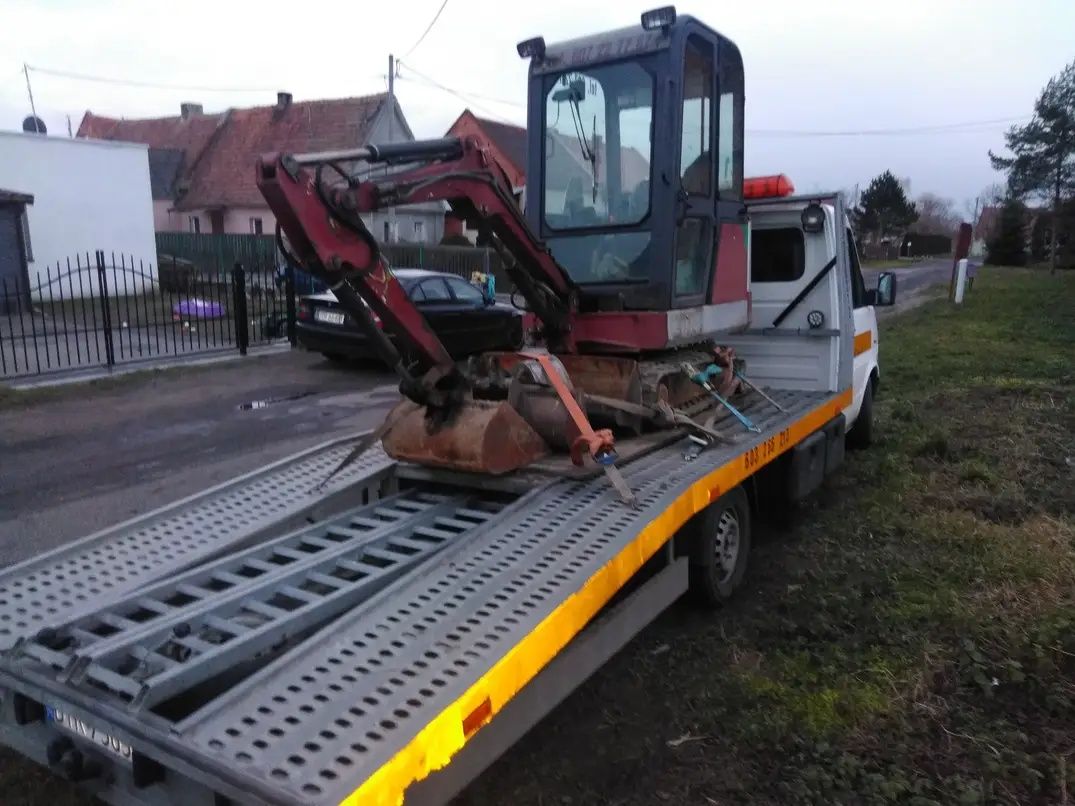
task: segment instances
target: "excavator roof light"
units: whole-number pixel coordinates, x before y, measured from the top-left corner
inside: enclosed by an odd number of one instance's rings
[[[743,188],[743,199],[754,199],[777,198],[790,196],[794,191],[794,186],[790,179],[784,174],[752,177],[744,179]]]
[[[651,30],[659,28],[667,28],[674,24],[676,20],[676,12],[675,7],[670,5],[645,12],[641,14],[641,24],[644,30]]]
[[[517,48],[517,52],[521,58],[533,58],[539,60],[543,59],[546,49],[546,44],[543,36],[538,36],[518,43]]]

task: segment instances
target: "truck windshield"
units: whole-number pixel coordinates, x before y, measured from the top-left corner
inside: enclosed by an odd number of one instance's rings
[[[651,74],[638,63],[627,62],[566,72],[555,78],[546,90],[545,107],[543,200],[546,225],[553,229],[565,230],[638,224],[649,213],[653,82]]]

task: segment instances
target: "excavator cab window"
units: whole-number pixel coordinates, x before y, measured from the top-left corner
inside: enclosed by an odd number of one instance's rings
[[[550,232],[565,233],[602,228],[608,232],[564,240],[556,256],[566,265],[576,282],[587,283],[646,281],[646,274],[631,270],[649,240],[635,233],[614,231],[644,222],[650,212],[654,80],[652,74],[636,61],[563,72],[549,79],[545,95],[543,194],[544,224]]]
[[[693,18],[682,16],[663,24],[617,30],[543,48],[531,54],[529,120],[528,221],[580,289],[580,309],[666,310],[741,300],[746,288],[746,259],[742,241],[743,68],[738,49],[729,40]],[[717,264],[731,282],[716,282]],[[722,239],[730,245],[720,261]]]

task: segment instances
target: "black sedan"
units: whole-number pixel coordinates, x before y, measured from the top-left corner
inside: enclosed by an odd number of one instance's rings
[[[522,345],[522,313],[513,306],[487,299],[477,287],[452,274],[420,269],[393,269],[395,276],[453,357],[458,358],[490,350],[516,350]],[[302,296],[297,309],[297,342],[304,348],[321,353],[332,360],[376,358],[376,353],[358,324],[340,305],[331,292]]]

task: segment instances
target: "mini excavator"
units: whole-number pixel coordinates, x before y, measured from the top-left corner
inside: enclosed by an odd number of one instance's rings
[[[615,483],[616,435],[671,428],[706,429],[691,419],[735,392],[742,374],[730,350],[719,347],[720,336],[744,328],[749,321],[748,224],[743,199],[743,66],[736,45],[702,23],[666,7],[642,14],[642,26],[598,34],[555,47],[539,37],[518,44],[518,55],[529,60],[527,183],[524,213],[489,143],[476,136],[384,144],[334,152],[264,155],[257,163],[257,184],[276,218],[278,243],[289,259],[325,282],[400,378],[401,401],[377,432],[390,456],[422,465],[488,474],[514,472],[550,452],[568,452],[576,464],[590,460],[606,468]],[[516,351],[451,356],[398,282],[363,216],[395,206],[442,201],[498,253],[524,316],[524,341]],[[712,368],[699,385],[697,366]]]

